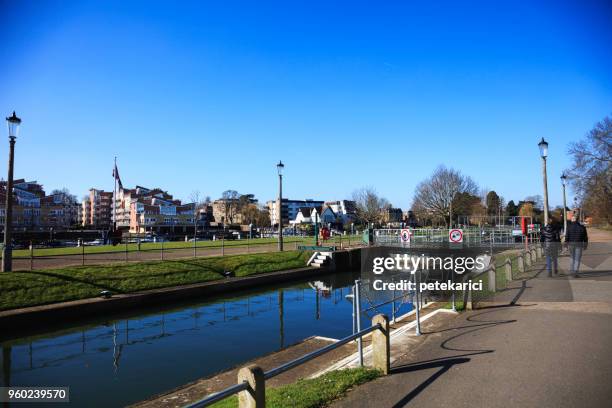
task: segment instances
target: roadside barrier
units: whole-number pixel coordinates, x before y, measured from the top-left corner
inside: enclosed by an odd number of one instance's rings
[[[265,408],[265,393],[266,381],[291,369],[307,362],[354,340],[359,339],[372,332],[372,366],[386,375],[390,372],[390,328],[387,316],[380,314],[373,317],[371,326],[341,339],[334,343],[267,371],[256,365],[249,365],[240,369],[238,373],[238,383],[221,391],[208,396],[185,407],[186,408],[199,408],[208,406],[233,395],[238,394],[238,408]]]
[[[468,275],[464,278],[474,281],[478,278],[482,277],[483,281],[486,281],[486,287],[481,291],[466,290],[463,295],[464,306],[466,310],[471,310],[477,308],[478,303],[485,300],[491,296],[496,292],[507,288],[510,281],[531,277],[527,273],[530,267],[539,259],[544,255],[540,245],[535,244],[513,256],[505,256],[503,261],[498,263],[495,257],[492,258],[488,267],[476,274]]]

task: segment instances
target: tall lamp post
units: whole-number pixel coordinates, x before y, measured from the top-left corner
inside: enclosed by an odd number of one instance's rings
[[[565,173],[563,173],[560,178],[562,183],[563,201],[563,216],[564,224],[563,232],[564,230],[564,235],[566,234],[567,226],[567,216],[566,207],[567,209],[566,200],[566,189],[567,177]]]
[[[543,187],[544,187],[544,226],[548,223],[548,200],[547,177],[546,160],[548,153],[548,143],[542,138],[538,145],[540,153],[542,160]]]
[[[14,148],[19,129],[22,120],[16,116],[15,112],[13,112],[12,116],[6,118],[8,126],[9,140],[9,152],[8,175],[6,187],[5,215],[4,230],[4,243],[2,251],[2,272],[8,272],[12,270],[12,244],[11,231],[12,225],[13,179],[14,157]]]
[[[279,178],[279,203],[278,218],[279,222],[278,241],[278,250],[283,252],[283,231],[282,208],[282,174],[284,167],[284,165],[281,160],[277,165],[278,174]]]

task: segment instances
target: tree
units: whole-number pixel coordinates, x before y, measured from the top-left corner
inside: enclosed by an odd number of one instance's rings
[[[459,171],[443,166],[439,166],[434,172],[431,177],[418,184],[415,191],[415,197],[413,201],[413,209],[417,208],[421,211],[425,211],[433,215],[444,219],[449,217],[451,203],[456,194],[464,192],[473,195],[478,195],[478,185],[468,176],[462,175]],[[449,219],[449,225],[453,221]]]
[[[240,195],[237,191],[233,190],[227,190],[222,193],[222,197],[224,217],[225,221],[233,225],[234,219],[239,210],[240,204],[239,200]]]
[[[572,188],[582,203],[584,210],[592,216],[594,222],[599,223],[612,224],[612,118],[606,116],[603,120],[595,124],[594,128],[588,132],[583,140],[570,144],[568,151],[573,159],[572,167],[567,172]]]
[[[499,214],[499,210],[501,201],[500,198],[495,191],[489,191],[486,196],[486,214],[489,216],[498,216]]]
[[[387,205],[389,205],[388,200],[379,196],[375,190],[371,187],[364,187],[364,188],[354,191],[352,197],[356,207],[356,213],[358,221],[364,224],[376,223],[380,221],[381,217],[381,209]]]
[[[529,217],[533,217],[535,216],[534,207],[532,203],[530,202],[526,202],[521,205],[521,206],[519,210],[519,214],[520,216]]]
[[[76,195],[70,193],[69,189],[65,187],[61,189],[54,189],[51,193],[51,195],[59,196],[62,204],[67,204],[65,205],[73,204],[77,203],[77,199]]]
[[[509,217],[518,215],[518,209],[516,205],[513,200],[510,200],[507,205],[506,208],[506,212]]]
[[[469,216],[473,214],[475,204],[480,204],[481,200],[478,196],[465,192],[458,192],[454,197],[452,203],[452,207],[453,213],[462,216]],[[471,221],[473,219],[467,218]]]
[[[194,190],[190,195],[189,199],[194,207],[194,234],[197,228],[197,224],[201,219],[201,214],[202,210],[206,210],[206,208],[210,205],[210,201],[211,201],[209,196],[203,196],[198,190]]]

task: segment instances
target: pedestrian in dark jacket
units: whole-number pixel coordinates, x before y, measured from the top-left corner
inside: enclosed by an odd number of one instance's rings
[[[549,278],[553,273],[558,275],[558,257],[560,250],[561,241],[560,236],[559,229],[553,224],[552,219],[549,219],[547,225],[543,227],[540,233],[540,241],[546,257],[546,264]]]
[[[571,258],[570,267],[570,272],[575,278],[579,277],[579,268],[583,251],[587,249],[588,243],[588,236],[586,228],[577,221],[577,211],[575,211],[571,218],[571,222],[568,223],[567,230],[565,234],[565,242],[569,249]]]

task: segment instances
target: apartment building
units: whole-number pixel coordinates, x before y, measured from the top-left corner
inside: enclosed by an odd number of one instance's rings
[[[279,220],[279,215],[281,215],[282,221],[282,225],[288,225],[290,220],[295,220],[301,208],[310,208],[323,207],[324,201],[310,199],[300,200],[282,199],[282,206],[281,206],[278,199],[269,201],[266,204],[269,210],[271,222],[272,226],[278,226]]]
[[[12,224],[14,230],[31,231],[41,231],[53,228],[57,230],[67,229],[77,224],[78,220],[78,204],[73,196],[61,191],[46,196],[43,186],[35,181],[27,181],[23,179],[16,179],[13,185],[13,209]],[[0,181],[0,228],[3,228],[5,220],[6,181]]]
[[[93,188],[89,190],[89,196],[81,202],[81,226],[88,227],[99,229],[108,229],[112,227],[112,214],[113,192],[106,192],[106,191]]]
[[[116,203],[116,220],[117,228],[127,230],[132,233],[138,233],[153,232],[167,234],[181,233],[191,231],[196,221],[195,212],[195,207],[193,203],[184,204],[179,200],[174,199],[172,195],[158,188],[150,189],[137,185],[134,189],[120,189]]]

